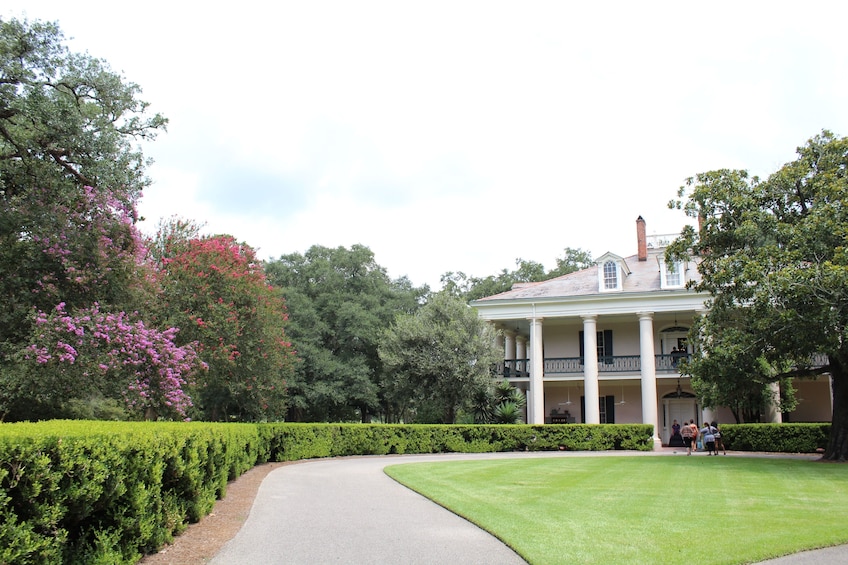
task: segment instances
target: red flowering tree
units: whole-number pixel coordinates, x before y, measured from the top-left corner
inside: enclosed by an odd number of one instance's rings
[[[285,334],[286,308],[280,291],[267,283],[262,267],[253,249],[228,235],[185,240],[175,236],[172,229],[154,245],[161,257],[164,293],[161,312],[168,325],[181,328],[177,338],[180,343],[197,343],[197,354],[208,364],[208,371],[199,377],[194,387],[195,417],[207,420],[246,421],[281,420],[286,410],[286,383],[294,371],[295,353]]]

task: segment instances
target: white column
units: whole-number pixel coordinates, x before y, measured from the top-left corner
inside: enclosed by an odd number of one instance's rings
[[[516,359],[526,359],[527,357],[526,349],[527,345],[527,339],[522,336],[516,336]]]
[[[587,424],[600,424],[599,395],[597,343],[597,315],[583,315],[584,344],[584,406],[585,412],[584,419]]]
[[[516,336],[515,332],[506,330],[504,333],[504,358],[507,360],[512,360],[516,359],[515,336]]]
[[[527,365],[526,361],[527,357],[527,339],[523,336],[516,336],[516,368],[518,371],[525,372],[527,371]]]
[[[657,386],[655,364],[655,352],[653,322],[653,312],[641,312],[637,313],[639,319],[640,335],[640,365],[642,404],[642,415],[643,423],[654,425],[654,440],[655,446],[660,445],[658,411]]]
[[[544,385],[543,381],[544,371],[543,346],[542,318],[530,318],[530,353],[529,362],[530,384],[529,423],[534,424],[544,424]]]
[[[504,339],[504,375],[508,375],[511,377],[516,377],[515,370],[515,332],[508,330],[503,331]]]

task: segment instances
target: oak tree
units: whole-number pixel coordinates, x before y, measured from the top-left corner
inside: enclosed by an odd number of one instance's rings
[[[848,456],[848,336],[848,140],[824,131],[797,149],[797,157],[763,181],[740,170],[718,170],[700,174],[689,180],[672,205],[684,208],[689,215],[700,220],[700,228],[688,227],[668,250],[669,257],[683,257],[690,253],[699,255],[701,280],[692,287],[710,295],[707,323],[701,324],[698,339],[705,345],[729,348],[728,330],[743,331],[744,339],[738,346],[738,355],[767,368],[755,377],[771,383],[789,376],[805,377],[828,373],[831,377],[833,408],[831,432],[824,458],[844,462]],[[706,380],[712,377],[709,357],[691,362],[691,373]]]
[[[441,410],[441,421],[448,424],[455,423],[460,410],[474,410],[473,400],[492,385],[492,367],[503,358],[496,344],[493,328],[460,298],[443,291],[432,295],[429,300],[418,312],[399,316],[391,327],[386,330],[380,344],[379,353],[391,378],[394,395],[409,398],[411,405],[438,405]]]

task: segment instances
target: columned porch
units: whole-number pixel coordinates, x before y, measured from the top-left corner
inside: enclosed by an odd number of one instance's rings
[[[688,386],[688,379],[681,379],[676,365],[690,353],[681,350],[695,311],[679,315],[686,320],[684,326],[676,314],[664,314],[656,329],[654,312],[645,311],[627,315],[607,316],[596,314],[587,314],[566,318],[530,317],[518,323],[500,326],[505,336],[504,361],[497,373],[526,392],[527,398],[527,422],[533,424],[581,422],[598,424],[610,422],[627,423],[639,422],[653,425],[657,444],[662,440],[663,426],[661,404],[662,395],[672,392],[682,383]],[[517,355],[526,351],[526,357]]]

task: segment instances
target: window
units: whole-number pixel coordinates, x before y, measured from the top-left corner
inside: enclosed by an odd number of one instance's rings
[[[596,259],[596,263],[598,271],[598,285],[599,292],[613,292],[622,290],[624,278],[628,276],[630,272],[624,259],[611,253],[607,253]]]
[[[618,269],[616,263],[612,261],[608,261],[603,264],[604,282],[604,290],[614,290],[619,288],[618,283]]]
[[[683,268],[683,261],[668,263],[661,261],[661,288],[679,288],[684,285]]]
[[[602,331],[597,331],[596,337],[598,362],[609,364],[613,364],[613,343],[612,330],[604,330]],[[579,333],[579,353],[581,360],[581,364],[584,364],[584,354],[585,350],[584,333],[581,329]]]
[[[615,423],[615,405],[614,396],[599,396],[599,423]],[[580,400],[581,408],[581,423],[586,423],[585,396],[581,396]]]

